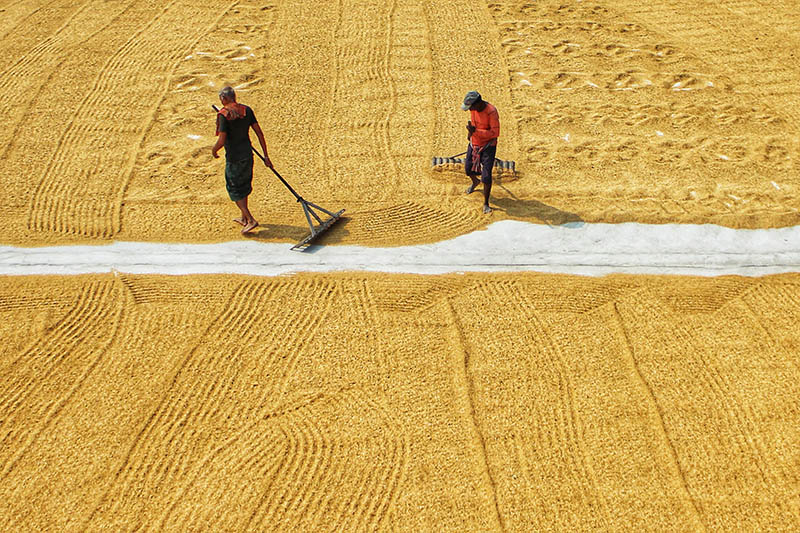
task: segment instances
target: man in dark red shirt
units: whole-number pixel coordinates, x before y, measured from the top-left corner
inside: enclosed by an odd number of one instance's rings
[[[248,197],[252,191],[253,163],[253,156],[249,133],[251,127],[255,131],[264,154],[266,167],[272,167],[267,151],[263,133],[251,108],[236,102],[236,96],[233,87],[227,86],[220,91],[219,95],[222,106],[217,116],[217,130],[218,140],[212,148],[213,157],[218,158],[218,150],[225,146],[226,164],[225,170],[226,188],[230,198],[241,210],[241,217],[233,220],[243,227],[241,231],[244,235],[259,226],[248,207]]]
[[[467,194],[472,193],[479,183],[483,183],[484,201],[483,212],[487,214],[492,211],[489,205],[489,201],[492,184],[492,171],[496,154],[497,140],[500,132],[499,115],[495,106],[483,100],[477,91],[469,91],[465,97],[461,109],[470,111],[471,118],[467,125],[469,143],[465,163],[465,170],[472,182],[467,190]],[[481,177],[479,182],[478,177],[479,173]]]

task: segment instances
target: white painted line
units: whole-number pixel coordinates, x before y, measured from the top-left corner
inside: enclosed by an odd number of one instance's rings
[[[108,245],[23,248],[0,246],[0,275],[101,273],[115,271],[144,274],[230,273],[270,276],[301,272],[366,271],[424,274],[437,274],[474,271],[495,272],[529,271],[591,275],[618,273],[685,274],[708,276],[734,274],[753,276],[800,271],[800,227],[756,230],[739,230],[713,225],[691,225],[595,224],[573,223],[563,226],[551,226],[506,220],[492,224],[487,230],[474,232],[451,240],[431,244],[385,248],[354,246],[315,246],[305,252],[290,252],[288,243],[264,243],[247,240],[215,244],[178,244],[117,242]]]

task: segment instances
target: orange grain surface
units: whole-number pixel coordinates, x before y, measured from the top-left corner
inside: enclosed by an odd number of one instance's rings
[[[789,5],[750,0],[695,2],[668,0],[651,5],[625,0],[615,2],[490,0],[485,1],[251,0],[212,3],[190,0],[93,3],[31,1],[0,3],[0,86],[7,124],[0,136],[0,213],[4,219],[3,244],[32,245],[121,240],[212,242],[241,238],[231,219],[237,212],[225,194],[222,161],[210,158],[216,92],[228,82],[257,113],[276,166],[304,196],[332,210],[346,209],[348,218],[329,233],[327,242],[384,246],[433,242],[463,234],[504,218],[556,224],[566,222],[716,223],[744,229],[798,224],[799,88],[797,15]],[[458,170],[430,170],[430,158],[464,151],[466,114],[457,107],[466,91],[476,89],[499,108],[502,126],[498,157],[517,162],[518,175],[500,175],[493,191],[495,212],[487,217],[480,212],[480,195],[463,196],[467,180]],[[257,165],[252,207],[263,226],[252,238],[290,243],[306,233],[304,216],[292,197],[266,169]]]
[[[613,276],[599,279],[534,274],[422,276],[340,274],[265,278],[230,276],[93,276],[0,278],[0,524],[2,530],[309,531],[560,531],[570,530],[659,531],[738,530],[791,531],[800,528],[798,501],[800,448],[799,361],[800,278],[793,274],[754,279]]]

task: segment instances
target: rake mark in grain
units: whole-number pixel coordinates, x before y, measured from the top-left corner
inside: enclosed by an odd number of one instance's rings
[[[62,32],[91,5],[91,1],[80,5],[49,35],[43,39],[37,41],[33,40],[39,36],[34,33],[27,35],[23,42],[35,42],[34,46],[24,52],[5,69],[0,77],[0,88],[6,90],[14,86],[13,82],[22,83],[29,77],[33,77],[41,71],[29,64],[37,62],[57,61],[64,49],[57,46],[58,42],[63,39]],[[10,23],[0,37],[0,41],[4,40],[10,35],[19,33],[20,27],[24,27],[26,31],[30,31],[29,24],[37,22],[34,18],[39,14],[46,15],[41,12],[48,8],[37,7],[25,14],[20,19],[12,21],[8,18],[8,14],[4,14],[3,25]],[[36,31],[46,31],[48,24],[43,24],[44,28],[36,26]],[[52,23],[52,18],[47,22]],[[47,6],[51,9],[55,6]]]
[[[287,490],[295,492],[295,497],[291,498],[288,491],[281,499],[283,514],[290,508],[295,508],[301,517],[306,513],[303,504],[304,500],[307,506],[311,504],[311,498],[304,498],[303,490],[304,486],[309,487],[319,486],[319,477],[327,465],[326,460],[332,460],[328,454],[322,453],[325,449],[324,434],[304,410],[299,410],[298,415],[301,421],[299,425],[299,433],[304,437],[302,449],[308,452],[310,464],[307,469],[307,475],[302,479],[294,478],[295,484],[291,488],[287,486]],[[330,452],[332,456],[333,449],[331,447]]]
[[[221,305],[225,304],[224,291],[203,291],[191,292],[182,290],[182,282],[177,278],[154,278],[147,276],[142,277],[119,274],[119,279],[130,293],[133,298],[135,304],[151,304],[180,302],[191,305],[214,302]],[[0,309],[2,309],[2,303],[0,299]]]
[[[489,464],[488,453],[481,425],[476,415],[475,404],[475,394],[472,373],[470,369],[470,353],[463,335],[463,330],[455,310],[449,298],[443,298],[453,327],[454,351],[453,356],[454,360],[453,371],[460,383],[458,388],[463,389],[462,403],[467,404],[462,407],[471,427],[471,432],[479,450],[483,477],[486,479],[491,503],[495,512],[497,525],[502,532],[507,530],[499,504],[497,486]]]
[[[109,238],[120,230],[122,199],[133,169],[136,153],[153,121],[155,110],[167,91],[170,75],[162,79],[162,72],[173,72],[178,63],[204,34],[210,26],[188,23],[192,20],[212,20],[212,28],[234,3],[219,12],[212,6],[201,7],[179,0],[174,0],[165,6],[159,14],[136,32],[108,61],[58,142],[56,154],[41,178],[29,206],[28,227],[33,230],[79,235],[97,238]],[[83,175],[83,179],[75,180],[75,175]],[[165,36],[171,44],[164,42]]]
[[[752,430],[754,426],[752,418],[746,405],[739,405],[729,393],[731,386],[724,374],[719,371],[708,357],[701,355],[704,350],[700,349],[695,352],[707,378],[707,382],[724,407],[724,411],[733,426],[737,426],[746,430],[748,435],[753,436],[748,438],[743,435],[736,433],[740,438],[734,440],[741,446],[750,453],[763,481],[765,487],[769,487],[770,483],[766,465],[763,460],[763,454],[757,433]],[[697,330],[681,327],[678,332],[679,336],[686,340],[688,345],[696,345]]]
[[[7,104],[12,101],[14,96],[22,96],[22,94],[8,94],[9,90],[27,80],[36,79],[37,75],[47,67],[41,64],[45,62],[57,62],[62,55],[69,43],[65,43],[71,36],[69,30],[75,30],[70,27],[71,23],[89,9],[91,2],[87,2],[82,5],[50,36],[35,45],[29,52],[24,54],[0,75],[0,88],[3,92],[2,103]]]
[[[513,307],[518,315],[525,318],[520,322],[533,338],[542,339],[540,346],[543,355],[549,356],[544,360],[555,378],[560,392],[559,396],[565,399],[560,405],[560,411],[556,416],[560,421],[560,428],[566,449],[571,452],[566,454],[572,461],[572,468],[582,477],[586,486],[581,487],[581,495],[587,505],[601,510],[601,519],[605,528],[609,528],[612,521],[609,515],[609,506],[602,493],[597,488],[596,474],[590,464],[586,451],[583,447],[580,426],[575,410],[575,402],[573,396],[574,387],[570,378],[570,369],[566,366],[561,348],[555,341],[533,306],[525,304],[516,283],[484,283],[477,286],[488,299],[504,303]]]
[[[192,497],[193,492],[189,490],[202,473],[199,469],[216,455],[211,435],[212,431],[231,431],[246,420],[236,409],[235,396],[240,387],[240,374],[245,362],[254,359],[260,364],[259,373],[275,377],[264,389],[256,405],[279,403],[287,391],[287,383],[294,372],[298,361],[314,344],[310,342],[316,330],[329,313],[337,291],[335,285],[313,281],[289,281],[279,280],[268,283],[255,282],[242,284],[233,296],[231,303],[184,361],[173,379],[170,389],[133,444],[127,458],[119,470],[113,485],[102,501],[111,501],[110,514],[119,513],[124,502],[130,502],[136,493],[177,493],[178,498]],[[189,518],[180,500],[174,500],[156,523],[160,524],[181,523]],[[305,313],[300,321],[285,302],[308,298],[322,309],[314,313]],[[289,446],[301,446],[313,440],[307,431],[289,439]],[[267,329],[259,319],[268,309],[277,308]],[[242,443],[235,438],[228,443],[231,448],[241,449]],[[211,376],[211,380],[197,381],[197,376]],[[187,435],[183,428],[197,428]],[[301,463],[292,469],[307,469]],[[198,456],[212,458],[196,462]],[[263,354],[258,351],[261,346],[267,348]],[[99,518],[96,512],[89,522]],[[284,353],[291,346],[291,356]]]
[[[238,360],[240,353],[227,353],[225,342],[220,342],[221,346],[216,351],[217,357],[208,358],[201,354],[190,362],[185,371],[186,376],[202,376],[213,375],[213,379],[201,384],[199,393],[195,393],[200,400],[199,408],[193,408],[190,402],[184,399],[191,393],[187,391],[181,391],[181,402],[173,402],[174,409],[162,422],[162,427],[165,423],[169,429],[167,445],[173,450],[178,447],[177,451],[165,454],[181,458],[188,463],[191,455],[186,448],[192,445],[182,441],[179,429],[188,423],[188,419],[192,420],[193,425],[204,426],[208,425],[208,419],[219,413],[220,405],[232,387]],[[250,284],[241,292],[238,309],[230,315],[230,320],[216,332],[219,340],[239,341],[245,346],[250,345],[254,315],[261,300],[262,288],[255,284]],[[185,470],[187,464],[180,465],[179,471]],[[184,381],[178,390],[187,388]],[[230,338],[221,337],[229,331]],[[194,386],[189,388],[194,392]]]
[[[776,336],[774,329],[779,328],[792,329],[789,325],[800,322],[800,301],[792,297],[792,293],[783,286],[769,287],[759,284],[752,290],[738,297],[749,311],[757,325],[777,350],[783,351],[787,354],[800,353],[795,345],[787,346]],[[780,307],[784,312],[782,317],[785,323],[779,324],[773,323],[769,324],[758,309]],[[785,359],[800,372],[800,358],[790,356]]]
[[[108,12],[90,9],[92,2],[90,1],[81,6],[50,36],[38,43],[0,75],[0,105],[9,111],[12,126],[0,134],[2,142],[2,158],[7,157],[22,129],[28,105],[36,101],[62,65],[68,60],[70,50],[76,49],[113,25],[133,7],[133,3],[122,4],[117,11],[110,16]]]
[[[386,430],[380,437],[382,448],[390,447],[392,455],[388,461],[392,468],[387,471],[379,471],[375,469],[368,472],[373,481],[369,484],[370,490],[362,491],[360,501],[356,504],[355,499],[351,500],[351,504],[342,516],[353,520],[343,525],[347,529],[357,529],[365,531],[374,531],[385,517],[398,494],[398,488],[405,476],[405,472],[408,455],[408,444],[390,416],[374,401],[368,395],[364,394],[360,399],[364,401],[365,407],[380,415]],[[359,508],[364,508],[362,521],[367,523],[362,524],[357,520]],[[354,486],[365,486],[362,482]]]
[[[371,303],[380,311],[395,313],[418,312],[430,308],[444,298],[451,296],[462,290],[463,284],[451,279],[433,279],[425,277],[410,279],[400,287],[392,279],[382,280],[371,280],[368,286],[368,290],[374,288]]]
[[[425,242],[430,234],[434,232],[444,238],[450,238],[474,230],[483,223],[476,212],[452,211],[442,210],[412,202],[405,202],[401,204],[364,213],[363,218],[363,226],[357,229],[364,232],[363,239],[369,244],[375,245],[384,243],[393,244],[397,242],[399,233],[405,242]]]
[[[669,360],[673,357],[692,369],[697,385],[701,385],[709,399],[704,402],[710,409],[715,422],[727,430],[713,439],[716,446],[724,445],[729,449],[723,452],[713,449],[713,453],[722,457],[728,454],[745,457],[747,468],[744,473],[739,470],[744,465],[736,464],[723,468],[720,475],[730,476],[735,473],[737,478],[743,474],[748,476],[739,483],[753,483],[762,487],[764,493],[772,495],[769,502],[782,512],[792,511],[786,502],[773,493],[779,478],[773,467],[768,461],[750,407],[737,401],[735,393],[735,380],[724,370],[728,367],[720,361],[721,354],[715,353],[714,349],[703,343],[699,343],[697,339],[716,339],[720,333],[714,326],[688,319],[679,320],[661,306],[647,305],[631,302],[626,307],[635,306],[628,310],[622,307],[620,313],[634,312],[638,322],[654,325],[637,334],[646,335],[648,347],[638,351],[652,350],[649,345],[663,346],[669,351],[660,357]],[[714,502],[697,501],[709,518],[714,518]],[[697,490],[704,491],[704,480],[695,476],[693,482],[702,486]],[[692,462],[692,457],[685,455],[697,449],[692,447],[684,452],[684,461]],[[734,304],[734,300],[727,302],[720,310]],[[666,393],[681,394],[681,390],[671,391],[667,388]],[[760,516],[759,520],[768,520],[768,516]],[[711,347],[720,345],[712,340]],[[669,324],[668,330],[661,324]],[[678,350],[681,356],[673,355]],[[716,310],[711,317],[720,312]]]
[[[325,172],[329,175],[338,174],[346,184],[352,175],[360,175],[366,167],[376,178],[369,183],[375,185],[364,190],[362,184],[362,195],[372,202],[386,197],[396,185],[398,172],[392,153],[390,122],[397,107],[397,92],[390,67],[393,20],[397,1],[376,3],[365,0],[338,0],[334,34],[335,38],[332,95],[327,113],[328,124],[326,130],[332,138],[323,146]],[[350,117],[351,123],[347,127],[348,132],[344,134],[339,117]],[[335,168],[329,164],[336,161]]]
[[[396,498],[398,486],[404,480],[408,449],[408,444],[393,419],[362,390],[350,389],[331,396],[325,396],[280,419],[286,435],[294,445],[289,447],[288,458],[278,459],[283,466],[270,482],[262,499],[251,515],[247,528],[294,529],[321,531],[374,531]],[[361,449],[360,455],[367,451],[375,458],[366,465],[361,462],[351,462],[353,443]],[[309,481],[319,480],[315,486]]]
[[[394,193],[407,187],[413,187],[417,174],[428,159],[420,156],[424,153],[430,155],[433,136],[435,111],[432,78],[431,41],[430,25],[424,3],[419,0],[396,2],[393,10],[391,24],[391,40],[389,44],[389,69],[393,86],[393,103],[388,122],[390,138],[398,139],[391,144],[396,185]]]
[[[60,412],[82,386],[114,340],[119,326],[123,303],[117,281],[89,283],[75,305],[44,339],[20,354],[10,368],[9,374],[0,388],[0,451],[0,479],[5,478],[28,449],[57,418]],[[107,328],[108,321],[112,327],[110,332]]]
[[[364,334],[368,345],[374,347],[373,354],[376,366],[386,375],[390,374],[391,362],[382,345],[378,340],[381,321],[377,308],[375,297],[372,288],[374,285],[365,280],[359,280],[356,292],[355,312],[359,315],[360,323],[358,327]]]
[[[287,337],[276,346],[295,346],[292,352],[281,366],[282,370],[276,401],[279,405],[283,400],[289,385],[289,378],[293,373],[299,360],[311,349],[311,342],[322,323],[329,317],[335,300],[335,296],[339,293],[339,285],[310,281],[296,286],[298,291],[297,298],[308,298],[314,305],[314,311],[305,313],[298,322],[294,316],[287,316],[286,332],[288,331]]]
[[[177,516],[176,507],[188,498],[187,493],[196,496],[199,492],[211,490],[208,483],[200,482],[199,477],[209,471],[224,473],[214,477],[219,480],[230,481],[229,487],[217,487],[219,492],[209,497],[209,501],[219,501],[219,498],[232,492],[238,492],[244,500],[250,499],[243,492],[256,490],[248,486],[243,486],[242,480],[256,472],[265,479],[271,479],[280,465],[271,458],[284,456],[287,451],[286,440],[281,427],[273,427],[278,419],[290,411],[268,415],[248,425],[212,450],[200,461],[199,465],[189,477],[163,513],[156,527],[156,531],[161,531],[173,524],[210,524],[215,520],[219,523],[221,515],[215,506],[206,507],[195,506],[187,512]]]
[[[721,70],[730,72],[732,76],[745,72],[754,73],[739,86],[740,90],[749,92],[757,98],[779,109],[785,115],[796,119],[798,115],[795,103],[798,91],[795,81],[796,68],[786,71],[787,65],[797,65],[788,55],[788,48],[780,46],[787,37],[770,32],[765,33],[760,21],[762,17],[748,18],[742,24],[731,24],[731,17],[726,15],[737,11],[726,8],[726,3],[696,5],[685,0],[671,0],[667,14],[663,5],[630,3],[626,0],[615,5],[617,9],[628,12],[643,23],[656,21],[659,32],[682,39],[688,45],[703,51],[705,59],[714,64]],[[775,9],[764,9],[761,15],[769,17],[769,12]],[[739,45],[743,42],[753,43],[744,49]],[[784,74],[783,79],[775,79],[775,73]],[[684,13],[686,16],[674,16],[674,13]],[[754,64],[760,72],[754,72]]]
[[[8,35],[18,29],[20,26],[25,24],[42,10],[42,6],[33,6],[29,3],[14,3],[14,7],[18,8],[18,12],[10,12],[5,4],[2,9],[3,19],[0,23],[0,42],[6,39]]]
[[[742,331],[750,331],[754,329],[760,331],[772,345],[772,349],[760,351],[754,361],[759,360],[765,365],[772,365],[781,360],[788,360],[794,368],[798,368],[797,362],[790,357],[776,358],[776,352],[780,353],[780,348],[771,332],[762,323],[750,301],[752,296],[761,294],[762,283],[751,283],[746,290],[737,293],[711,314],[715,318],[726,314],[735,316],[737,320],[741,320],[745,317],[749,318],[749,323],[741,324]],[[776,464],[771,460],[770,443],[764,442],[763,433],[759,427],[758,418],[750,402],[738,402],[734,402],[734,406],[738,403],[741,414],[741,425],[747,429],[749,436],[747,440],[764,465],[765,486],[771,491],[782,485],[781,481],[785,482],[790,478],[792,483],[797,480],[797,473],[788,474],[784,464]],[[712,326],[704,325],[703,330],[709,332],[703,338],[715,338],[711,335],[720,336],[718,329]],[[728,376],[720,372],[720,376],[728,389],[733,389],[736,385],[737,379],[724,379]],[[791,505],[781,502],[777,507],[782,508],[788,507],[790,512],[794,513],[795,518],[800,518]],[[724,342],[724,336],[717,343]],[[786,313],[791,312],[791,308],[787,308]],[[750,325],[755,321],[755,329]]]
[[[685,475],[681,466],[675,446],[669,436],[665,422],[663,410],[658,402],[651,386],[645,379],[637,362],[633,345],[629,337],[622,317],[617,306],[617,302],[612,302],[615,324],[618,330],[618,335],[624,340],[623,347],[626,359],[630,362],[633,372],[644,392],[650,406],[650,410],[657,415],[657,429],[669,449],[672,461],[673,470],[683,489],[686,498],[690,502],[695,514],[695,518],[703,532],[707,530],[700,505],[692,495]]]
[[[124,492],[137,476],[141,476],[142,465],[148,451],[140,452],[141,448],[154,445],[152,441],[156,441],[154,434],[161,421],[175,420],[175,410],[187,402],[171,402],[173,393],[179,388],[182,378],[187,374],[193,374],[202,362],[201,350],[204,342],[215,339],[223,332],[232,330],[252,297],[254,285],[246,282],[241,284],[231,297],[229,303],[209,326],[196,346],[189,350],[175,370],[166,387],[164,395],[132,441],[127,453],[115,473],[108,489],[94,508],[85,525],[88,528],[106,502],[111,500],[111,513],[115,511],[116,507],[122,503],[119,498],[112,498],[113,494],[120,491]]]

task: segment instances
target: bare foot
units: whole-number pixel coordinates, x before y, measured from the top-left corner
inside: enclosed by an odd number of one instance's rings
[[[259,224],[257,221],[253,220],[245,225],[241,231],[242,234],[246,234],[248,233],[259,226]]]
[[[477,181],[475,182],[473,182],[466,190],[466,194],[471,194],[476,188],[479,184],[481,182]]]
[[[492,210],[489,205],[484,205],[483,208],[483,213],[485,214],[489,214],[493,211]]]
[[[240,217],[236,218],[235,218],[232,220],[242,226],[245,226],[246,224],[245,220],[243,218]]]

